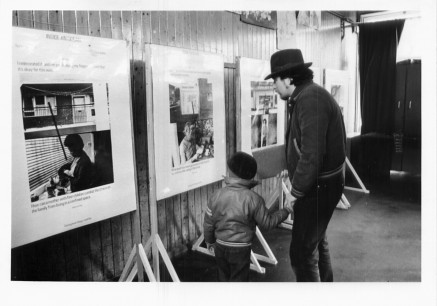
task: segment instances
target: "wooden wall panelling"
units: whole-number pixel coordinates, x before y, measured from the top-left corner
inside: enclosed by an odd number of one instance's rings
[[[80,266],[79,273],[79,277],[80,281],[89,281],[93,280],[92,267],[92,257],[90,256],[91,252],[90,241],[90,226],[86,226],[78,229],[79,248]]]
[[[191,48],[192,50],[191,43],[191,20],[190,13],[189,11],[181,12],[181,14],[183,14],[182,20],[183,34],[183,45],[182,43],[183,48],[189,49]]]
[[[47,259],[53,264],[52,268],[53,274],[53,280],[60,281],[67,281],[66,269],[65,254],[63,242],[64,238],[62,233],[52,237],[50,239],[52,245],[52,249],[50,253],[51,257]],[[35,242],[38,243],[40,242]]]
[[[123,39],[123,30],[122,15],[120,11],[113,11],[111,12],[112,32],[112,38],[115,39]]]
[[[183,249],[184,246],[182,242],[182,217],[181,200],[182,194],[180,194],[173,197],[173,210],[172,215],[173,219],[174,235],[172,243],[172,245],[175,249],[173,253],[176,255],[180,254]]]
[[[101,35],[100,30],[101,32],[100,25],[100,16],[99,11],[89,11],[89,18],[88,16],[89,24],[89,35],[95,37],[100,37]]]
[[[90,238],[89,242],[90,246],[90,258],[92,265],[92,281],[103,281],[103,264],[102,245],[101,236],[100,223],[94,223],[90,225]]]
[[[167,234],[166,207],[166,201],[165,199],[157,202],[158,228],[158,233],[161,239],[164,246],[167,246]]]
[[[261,45],[260,36],[260,27],[258,26],[253,26],[252,29],[253,29],[254,41],[254,58],[259,59],[261,58],[260,45]]]
[[[160,29],[159,16],[159,12],[155,11],[152,11],[151,14],[151,43],[154,44],[160,44]]]
[[[215,12],[209,11],[207,12],[206,21],[206,26],[208,35],[207,35],[209,43],[209,52],[213,53],[217,53],[217,41],[218,39],[216,27],[220,27],[214,23],[214,16]]]
[[[221,18],[222,36],[222,53],[224,57],[224,61],[233,63],[235,61],[232,57],[232,47],[233,43],[232,38],[232,22],[231,15],[229,15],[225,12],[221,12]]]
[[[185,192],[181,194],[180,202],[181,212],[181,244],[185,246],[186,245],[190,242],[189,237],[189,209],[188,196],[188,192]]]
[[[169,246],[173,245],[172,244],[174,233],[173,211],[173,198],[171,197],[164,200],[165,210],[165,220],[166,232],[167,236],[164,242],[164,239],[163,241],[165,248],[166,246],[167,251],[170,251]]]
[[[176,45],[176,12],[174,11],[168,11],[167,14],[167,44],[168,46],[175,47]]]
[[[146,44],[150,44],[151,42],[152,31],[151,22],[151,13],[150,11],[146,11],[142,13],[142,23],[143,43]]]
[[[17,14],[18,22],[18,26],[23,27],[29,28],[33,28],[34,26],[34,19],[33,12],[31,11],[18,11]]]
[[[196,215],[195,204],[195,194],[194,190],[189,190],[187,194],[188,208],[188,215],[189,235],[189,240],[190,242],[196,239],[197,235]]]
[[[208,197],[208,185],[206,185],[201,187],[200,186],[201,192],[201,206],[200,204],[201,212],[201,220],[200,225],[202,229],[202,234],[203,232],[204,215],[206,210]]]
[[[224,40],[225,38],[223,34],[223,24],[222,17],[223,13],[218,11],[214,11],[212,14],[211,19],[213,24],[213,28],[215,40],[215,52],[219,54],[223,54],[224,50],[223,45],[224,47]]]
[[[201,205],[202,205],[201,189],[199,188],[198,188],[194,190],[195,196],[195,207],[196,219],[195,217],[196,223],[195,221],[196,227],[196,237],[200,236],[201,233],[203,233],[202,213]]]
[[[197,36],[197,42],[198,50],[200,51],[204,51],[206,50],[205,45],[205,38],[206,34],[205,33],[204,17],[205,12],[201,11],[198,11],[197,14],[196,18]]]
[[[16,11],[12,11],[12,26],[17,26],[18,24],[18,12]]]
[[[77,34],[82,35],[89,35],[89,31],[88,16],[88,12],[86,11],[76,11],[76,20],[77,30]]]
[[[185,12],[181,11],[177,11],[176,13],[175,11],[175,43],[176,47],[181,48],[185,47],[184,46],[184,37],[185,31],[184,20]]]
[[[56,10],[57,11],[49,11],[48,22],[49,20],[49,30],[57,32],[63,32],[63,25],[62,14],[61,12]]]
[[[115,271],[112,236],[111,223],[110,218],[101,222],[100,226],[101,230],[101,243],[103,271],[102,270],[104,280],[112,279],[116,276]]]
[[[239,15],[232,13],[231,12],[232,26],[232,31],[233,51],[233,60],[234,64],[236,61],[236,57],[240,55],[241,49],[240,51],[241,45],[241,38],[240,40],[241,25],[238,19]]]
[[[101,11],[99,12],[100,16],[100,37],[107,38],[112,38],[112,29],[111,12],[109,11]]]
[[[159,30],[160,44],[163,45],[167,46],[169,45],[168,40],[168,15],[166,11],[161,11],[157,14],[159,14]]]
[[[32,243],[25,246],[25,253],[27,257],[25,266],[26,268],[27,279],[30,279],[41,280],[38,274],[39,270],[38,264],[38,260],[37,247],[36,248],[37,243]]]
[[[197,24],[197,12],[195,11],[191,11],[189,12],[190,18],[190,48],[193,50],[198,50],[198,36],[199,36]]]
[[[38,29],[47,30],[49,29],[48,25],[49,21],[48,11],[43,11],[39,10],[34,12],[35,28]]]
[[[203,39],[204,37],[203,43],[204,47],[203,50],[207,52],[212,52],[211,47],[212,38],[211,35],[211,25],[209,16],[210,12],[208,11],[202,11],[201,13],[200,11],[201,22],[200,24],[203,28]]]
[[[76,34],[76,12],[74,11],[64,11],[62,12],[63,18],[63,24],[64,22],[63,28],[65,33],[66,33]]]
[[[65,261],[66,263],[66,278],[70,281],[80,281],[80,263],[78,239],[78,230],[72,230],[65,233],[64,238]],[[39,257],[43,259],[43,261],[47,261],[44,253],[42,252]],[[46,249],[49,248],[48,244],[47,247],[43,247]],[[43,270],[47,270],[46,266]]]

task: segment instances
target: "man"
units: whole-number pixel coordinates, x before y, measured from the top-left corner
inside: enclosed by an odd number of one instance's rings
[[[271,58],[271,73],[265,79],[273,78],[274,82],[274,88],[283,100],[287,101],[289,115],[286,136],[286,159],[287,169],[282,175],[288,175],[291,195],[287,195],[286,206],[294,207],[294,218],[290,254],[291,264],[296,276],[297,281],[333,281],[333,276],[326,234],[326,230],[334,210],[341,197],[344,185],[343,166],[345,159],[345,146],[346,142],[344,124],[340,109],[333,97],[323,88],[312,81],[313,73],[308,67],[313,63],[305,63],[300,49],[288,49],[275,52]]]
[[[70,134],[72,135],[67,135],[64,141],[64,144],[68,149],[70,153],[73,157],[73,161],[62,166],[58,171],[59,177],[67,177],[70,181],[70,186],[71,192],[75,192],[85,190],[94,187],[95,173],[94,167],[85,151],[83,151],[84,145],[82,138],[79,134]]]

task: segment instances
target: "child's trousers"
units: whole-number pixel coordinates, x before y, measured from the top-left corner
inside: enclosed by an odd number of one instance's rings
[[[250,262],[251,246],[237,247],[232,247],[221,245],[217,242],[215,245],[215,257],[218,269],[218,281],[223,282],[245,282],[249,281]]]

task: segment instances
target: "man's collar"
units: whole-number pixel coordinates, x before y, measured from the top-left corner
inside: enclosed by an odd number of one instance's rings
[[[289,99],[289,102],[293,101],[294,102],[295,102],[300,94],[303,90],[305,88],[314,82],[311,80],[309,80],[304,83],[297,86],[293,92],[293,93]]]

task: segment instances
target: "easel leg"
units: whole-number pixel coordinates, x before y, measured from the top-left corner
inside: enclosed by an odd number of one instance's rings
[[[259,261],[262,261],[273,265],[277,265],[277,261],[273,253],[258,228],[256,226],[256,235],[260,241],[263,248],[266,252],[268,256],[265,256],[251,252],[251,269],[259,273],[265,273],[265,268],[260,266]],[[207,250],[207,248],[200,246],[204,240],[203,233],[193,245],[192,250],[202,253],[206,255],[214,257],[214,255]]]

